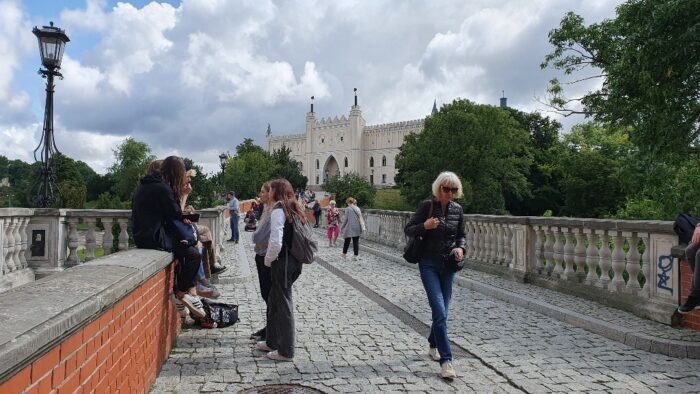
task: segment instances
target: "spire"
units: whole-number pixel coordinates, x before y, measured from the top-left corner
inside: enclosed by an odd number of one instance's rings
[[[268,124],[266,134],[267,137],[270,137],[271,135],[271,127],[269,122]]]
[[[354,106],[357,107],[358,105],[357,92],[357,88],[354,88]]]
[[[507,108],[507,99],[503,90],[502,91],[502,98],[500,98],[500,108]]]
[[[431,115],[435,115],[438,111],[436,104],[436,100],[434,100],[433,109],[432,107]]]
[[[314,102],[314,96],[311,96],[311,103],[310,112],[313,113],[314,113],[314,105],[313,100]]]

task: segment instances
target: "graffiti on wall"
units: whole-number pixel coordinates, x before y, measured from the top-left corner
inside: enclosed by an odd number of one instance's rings
[[[673,268],[673,257],[669,255],[666,256],[662,255],[658,257],[658,262],[657,266],[659,270],[658,277],[657,287],[661,289],[669,291],[671,293],[673,293],[672,280],[671,282],[672,277],[670,274]]]

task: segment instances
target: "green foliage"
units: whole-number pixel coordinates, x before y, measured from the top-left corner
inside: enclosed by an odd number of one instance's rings
[[[187,169],[194,169],[196,172],[195,176],[191,178],[191,184],[193,189],[192,193],[188,196],[187,204],[199,209],[209,208],[215,206],[217,195],[216,186],[213,179],[206,176],[203,172],[202,167],[196,164],[189,158],[183,158]]]
[[[283,145],[280,149],[276,150],[272,153],[271,158],[274,163],[276,168],[275,173],[276,177],[287,179],[292,185],[295,190],[298,188],[305,189],[308,179],[303,174],[301,167],[301,163],[291,157],[291,149]]]
[[[372,186],[365,178],[356,173],[349,172],[343,175],[342,177],[338,176],[327,179],[323,185],[323,189],[330,193],[334,193],[337,202],[339,206],[344,206],[346,198],[351,197],[356,199],[360,207],[372,206],[376,194],[376,190]]]
[[[85,207],[87,190],[85,184],[79,181],[73,180],[66,180],[58,184],[58,192],[60,197],[59,202],[61,208],[67,208],[82,209]]]
[[[114,180],[114,193],[121,201],[131,201],[136,188],[140,180],[146,173],[147,167],[156,157],[150,154],[150,147],[145,143],[137,141],[132,138],[127,138],[118,146],[114,152],[115,158],[115,163],[108,169]]]
[[[224,173],[224,184],[227,190],[234,191],[239,199],[246,199],[253,198],[258,195],[261,185],[265,182],[273,178],[275,174],[275,165],[267,153],[258,151],[251,151],[235,156],[229,160]]]
[[[414,211],[416,207],[408,203],[401,195],[399,189],[378,189],[377,191],[371,208],[377,209],[401,211]]]
[[[497,214],[505,212],[505,194],[519,198],[527,196],[529,192],[527,176],[532,160],[528,142],[528,132],[507,112],[493,106],[475,104],[467,100],[457,100],[450,104],[443,106],[438,113],[427,118],[423,133],[410,135],[405,140],[396,161],[398,172],[396,179],[402,194],[410,204],[415,205],[421,200],[431,196],[431,185],[441,171],[453,171],[461,178],[466,197],[460,200],[467,213],[482,213]]]
[[[130,209],[130,202],[124,202],[120,201],[118,197],[107,192],[104,192],[99,195],[96,201],[95,209]]]
[[[258,153],[267,153],[263,148],[259,146],[254,143],[253,139],[249,138],[245,138],[241,144],[236,147],[236,156],[241,156],[247,153],[257,152]]]
[[[552,67],[579,78],[579,82],[599,77],[603,82],[599,88],[581,97],[582,112],[600,121],[620,126],[632,126],[631,139],[641,150],[653,152],[671,152],[685,149],[690,144],[696,143],[700,129],[700,40],[700,0],[628,0],[617,8],[617,17],[586,26],[582,17],[570,12],[565,15],[558,27],[550,32],[549,40],[555,49],[544,58],[541,68]],[[551,105],[565,113],[578,112],[568,106],[579,100],[565,98],[561,82],[554,79],[549,88]]]

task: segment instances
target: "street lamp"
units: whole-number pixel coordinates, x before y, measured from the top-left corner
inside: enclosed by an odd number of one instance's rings
[[[54,193],[55,185],[53,180],[55,171],[52,161],[55,154],[59,153],[55,143],[53,132],[53,108],[54,76],[63,77],[59,70],[61,65],[65,44],[70,41],[64,30],[54,26],[52,21],[49,26],[44,26],[40,29],[35,26],[32,31],[38,40],[42,64],[45,68],[38,71],[42,78],[47,79],[46,88],[46,98],[44,120],[42,136],[38,146],[34,151],[34,159],[41,162],[40,183],[37,195],[37,206],[43,208],[50,207],[55,200]],[[39,157],[36,156],[39,151]]]
[[[222,168],[222,172],[224,171],[229,157],[226,153],[222,153],[219,155],[221,170]]]

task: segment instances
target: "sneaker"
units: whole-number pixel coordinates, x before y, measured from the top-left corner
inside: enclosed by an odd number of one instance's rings
[[[359,256],[355,255],[352,257],[352,261],[360,261],[360,260]]]
[[[250,339],[253,339],[257,341],[263,341],[265,340],[266,332],[266,327],[264,327],[252,334],[251,335]]]
[[[179,314],[183,319],[187,317],[189,315],[189,311],[177,297],[176,298],[174,294],[171,294],[171,300],[174,304]]]
[[[270,359],[272,360],[279,361],[288,362],[293,360],[293,358],[280,355],[277,350],[269,352],[266,356]]]
[[[216,265],[212,268],[211,269],[211,274],[214,275],[220,274],[220,273],[225,271],[228,268],[225,266]]]
[[[700,298],[692,296],[689,296],[685,303],[677,308],[678,313],[683,314],[687,314],[698,308],[700,308]]]
[[[189,310],[192,317],[199,318],[203,318],[206,316],[203,305],[201,301],[198,297],[190,295],[189,293],[185,293],[181,301]]]
[[[441,369],[440,376],[444,379],[452,381],[455,377],[456,379],[456,373],[452,365],[451,361],[446,361],[441,365]]]
[[[197,294],[199,297],[203,297],[213,299],[219,298],[220,294],[217,289],[213,286],[205,286],[201,284],[197,284],[196,287]]]
[[[266,342],[267,341],[258,341],[256,344],[255,348],[258,350],[265,352],[271,352],[274,350],[268,346]]]
[[[430,348],[428,353],[432,360],[436,361],[440,361],[440,356],[438,351],[437,348]]]
[[[343,254],[341,255],[343,260],[347,260],[347,255],[345,254]]]

